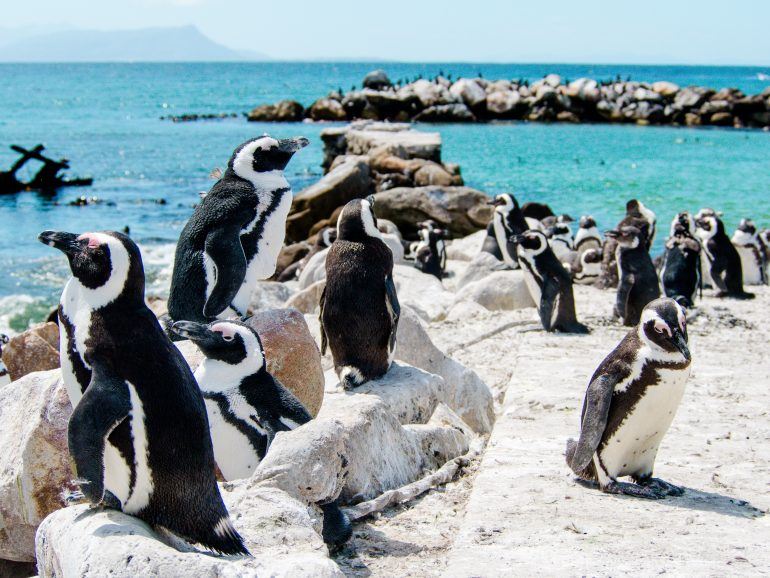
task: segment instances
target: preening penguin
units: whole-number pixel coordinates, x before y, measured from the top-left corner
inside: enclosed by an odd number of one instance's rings
[[[512,235],[520,234],[530,228],[523,214],[515,197],[511,194],[505,193],[496,196],[488,204],[495,206],[493,218],[487,229],[487,236],[482,247],[482,251],[487,252],[504,262],[511,268],[518,268],[518,263],[515,248],[511,245],[509,240]]]
[[[392,275],[393,259],[391,251],[382,239],[373,209],[374,197],[355,199],[345,205],[338,219],[337,238],[329,250],[326,262],[326,285],[320,300],[320,313],[322,348],[324,354],[328,344],[333,357],[335,369],[344,387],[351,388],[384,375],[390,367],[395,347],[400,308]]]
[[[756,227],[751,219],[742,219],[731,240],[737,251],[741,260],[743,279],[744,284],[753,285],[760,285],[767,284],[767,279],[765,273],[767,258],[764,247],[760,241]]]
[[[581,433],[578,441],[567,440],[566,463],[580,479],[597,482],[604,492],[654,499],[682,495],[684,490],[652,476],[658,448],[673,419],[682,398],[686,382],[690,374],[691,355],[689,349],[684,309],[671,299],[660,298],[645,306],[639,325],[630,331],[597,368],[586,391],[581,418]],[[619,482],[618,478],[630,475],[635,483]]]
[[[755,295],[744,291],[741,261],[737,250],[725,233],[724,224],[712,209],[700,210],[696,223],[696,233],[700,239],[707,262],[709,277],[718,290],[717,297],[731,297],[741,299],[752,299]]]
[[[68,442],[82,492],[91,503],[121,509],[154,526],[161,526],[187,540],[226,554],[248,553],[242,540],[232,525],[216,484],[214,457],[203,398],[186,361],[166,336],[144,301],[145,278],[139,248],[126,236],[116,232],[76,234],[46,231],[39,236],[40,240],[66,254],[73,275],[63,290],[59,310],[62,377],[74,409],[68,425]]]
[[[285,237],[285,225],[292,199],[291,189],[282,172],[295,152],[307,145],[308,141],[302,137],[278,140],[265,135],[245,142],[235,150],[224,173],[197,207],[181,233],[176,252],[168,305],[170,320],[192,320],[202,322],[234,315],[245,316],[255,282],[274,275],[277,259]]]
[[[693,307],[697,290],[702,287],[701,276],[701,245],[689,232],[686,224],[677,223],[673,229],[673,233],[666,243],[666,248],[660,278],[666,296],[674,299],[685,308]]]
[[[577,321],[575,310],[571,276],[558,259],[549,245],[545,235],[539,231],[526,231],[512,237],[511,241],[516,247],[520,265],[524,273],[525,281],[533,299],[538,305],[539,316],[546,331],[558,331],[568,333],[589,333],[588,328]]]
[[[215,321],[208,325],[189,321],[174,322],[173,330],[181,336],[194,342],[206,356],[194,374],[205,400],[216,462],[226,480],[249,478],[266,454],[277,432],[291,430],[310,421],[311,415],[296,397],[268,372],[262,343],[256,331],[244,323],[233,321]],[[324,513],[323,537],[329,543],[337,545],[346,542],[352,532],[348,518],[340,511],[336,502],[320,505]]]
[[[419,224],[420,228],[418,232],[420,239],[415,248],[415,267],[424,273],[434,275],[440,280],[443,278],[446,265],[446,252],[444,240],[446,235],[444,230],[437,227],[436,222],[429,220]]]
[[[624,325],[631,326],[636,325],[639,321],[642,311],[646,305],[661,295],[659,282],[655,268],[645,244],[646,234],[634,226],[622,226],[615,230],[607,231],[606,235],[617,242],[616,257],[619,278],[617,296],[614,311],[615,315],[621,319]]]

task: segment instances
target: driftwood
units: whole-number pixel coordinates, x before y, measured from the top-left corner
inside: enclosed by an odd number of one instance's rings
[[[391,506],[403,503],[411,500],[433,488],[447,483],[453,480],[461,468],[467,467],[471,460],[480,454],[484,446],[485,440],[479,437],[473,440],[467,453],[448,461],[435,472],[410,484],[397,489],[387,491],[374,499],[343,509],[345,513],[351,521],[359,520],[374,513],[379,512]]]

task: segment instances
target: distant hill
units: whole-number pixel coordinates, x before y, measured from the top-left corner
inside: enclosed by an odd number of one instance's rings
[[[268,56],[260,53],[234,50],[217,43],[206,36],[195,26],[169,28],[151,28],[131,30],[98,31],[92,30],[66,30],[35,35],[16,39],[4,44],[0,42],[0,62],[87,62],[132,61],[162,62],[177,61],[224,61],[269,60]]]

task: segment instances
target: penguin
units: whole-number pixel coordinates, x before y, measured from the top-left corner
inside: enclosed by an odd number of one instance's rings
[[[296,262],[290,265],[282,271],[277,280],[283,282],[289,281],[298,278],[302,271],[313,256],[318,253],[330,247],[336,236],[336,230],[331,227],[326,227],[318,232],[315,237],[315,241],[306,255]]]
[[[541,221],[549,243],[554,253],[561,262],[568,261],[574,247],[571,227],[566,219],[562,216],[558,217],[550,217]]]
[[[675,216],[671,223],[669,237],[674,237],[677,233],[677,227],[683,228],[686,233],[693,237],[696,235],[695,226],[695,220],[689,211],[682,211]]]
[[[763,248],[764,253],[766,257],[765,266],[765,277],[770,283],[770,229],[763,229],[758,233],[758,237],[759,241]]]
[[[615,230],[607,231],[606,236],[617,241],[616,256],[619,282],[614,314],[621,319],[624,325],[633,326],[639,323],[640,316],[645,306],[661,295],[657,273],[645,244],[646,234],[636,227],[628,225]]]
[[[302,137],[278,140],[266,135],[245,142],[235,149],[224,173],[197,207],[182,231],[177,245],[168,304],[169,320],[190,320],[203,322],[235,315],[245,317],[255,283],[274,274],[277,260],[285,235],[285,225],[292,200],[292,192],[282,172],[295,152],[307,145],[309,141]]]
[[[525,231],[524,233],[511,237],[510,241],[516,246],[519,262],[524,274],[526,284],[533,299],[538,305],[538,310],[542,325],[546,331],[555,331],[567,333],[589,333],[588,328],[577,321],[575,310],[571,276],[558,259],[549,245],[545,234],[539,231]]]
[[[215,321],[207,325],[189,321],[176,321],[173,326],[174,332],[196,344],[205,357],[195,372],[195,377],[203,395],[208,416],[216,463],[226,481],[250,477],[266,454],[277,432],[292,430],[310,421],[312,417],[299,400],[267,371],[264,349],[256,331],[245,323],[234,321]],[[328,544],[339,546],[350,538],[352,529],[349,521],[335,500],[320,506],[324,514],[322,535]]]
[[[579,227],[574,240],[574,249],[580,254],[590,249],[600,249],[602,245],[602,238],[595,221],[593,217],[589,215],[585,215],[580,218]]]
[[[690,234],[687,221],[677,223],[670,238],[666,242],[662,268],[660,274],[661,283],[666,296],[675,300],[683,307],[689,308],[694,305],[697,290],[702,287],[700,265],[701,246],[697,239]]]
[[[711,280],[717,290],[716,297],[730,297],[738,299],[753,299],[755,295],[744,291],[741,261],[738,252],[726,234],[723,222],[713,210],[701,210],[699,213],[700,217],[696,219],[696,233],[700,239],[707,262],[707,269]]]
[[[578,253],[579,257],[578,264],[572,272],[574,282],[583,285],[594,285],[599,278],[601,273],[602,253],[601,248],[589,248]]]
[[[643,240],[642,244],[649,253],[655,233],[655,225],[656,221],[655,214],[635,198],[626,203],[626,215],[616,226],[615,231],[627,226],[637,227]],[[617,287],[619,282],[618,275],[619,270],[616,259],[618,244],[616,238],[606,235],[602,248],[602,257],[601,274],[595,285],[600,288],[606,288]]]
[[[333,356],[334,366],[344,388],[349,389],[382,376],[388,371],[393,359],[400,308],[393,279],[393,256],[378,230],[374,207],[374,196],[364,199],[356,199],[347,203],[340,214],[337,226],[337,238],[328,251],[326,262],[326,284],[320,300],[321,350],[325,354],[328,345]]]
[[[441,280],[444,276],[446,266],[445,231],[437,227],[436,222],[429,220],[419,224],[420,228],[418,232],[420,240],[414,250],[415,258],[415,267],[424,273],[432,275]]]
[[[170,342],[144,300],[145,277],[139,248],[125,235],[115,232],[77,234],[45,231],[38,240],[63,252],[68,258],[72,274],[63,291],[58,312],[62,377],[73,408],[68,427],[68,443],[82,493],[92,504],[118,509],[188,540],[224,554],[249,554],[231,522],[216,483],[214,455],[203,397],[184,357]]]
[[[762,243],[760,242],[756,227],[752,220],[748,219],[742,219],[731,240],[737,251],[741,261],[743,278],[744,284],[751,285],[762,285],[767,284],[767,279],[765,275],[765,271],[767,258]]]
[[[636,199],[632,199],[627,202],[626,207],[626,216],[619,226],[630,224],[639,228],[645,236],[645,245],[648,252],[653,243],[656,233],[656,216],[654,212],[648,208],[640,201]],[[640,226],[639,220],[645,222],[646,226]]]
[[[519,206],[517,199],[512,194],[504,193],[496,196],[487,203],[495,207],[492,221],[487,228],[487,236],[482,247],[482,251],[494,255],[497,259],[502,261],[509,267],[514,269],[519,267],[514,247],[509,244],[509,238],[513,235],[522,233],[530,228]]]
[[[660,443],[669,428],[680,403],[692,368],[684,309],[671,298],[659,298],[648,304],[643,310],[638,326],[628,332],[618,345],[602,362],[593,375],[584,397],[579,440],[568,439],[566,451],[566,463],[580,479],[597,483],[603,492],[653,499],[683,495],[684,489],[653,477],[654,465]],[[623,476],[630,476],[634,483],[617,481]]]

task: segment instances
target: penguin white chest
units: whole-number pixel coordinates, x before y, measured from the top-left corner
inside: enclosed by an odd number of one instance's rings
[[[759,251],[755,246],[749,245],[734,245],[740,257],[743,279],[743,283],[747,285],[759,285],[763,283],[763,274],[759,258]]]
[[[629,475],[644,475],[652,472],[659,445],[671,424],[681,401],[690,372],[690,367],[683,369],[657,369],[658,380],[656,384],[646,387],[644,393],[630,410],[617,430],[607,441],[606,445],[599,451],[602,464],[611,478]],[[626,387],[625,382],[618,387]]]
[[[221,409],[217,403],[211,399],[206,399],[205,402],[210,426],[210,430],[216,463],[226,480],[243,479],[251,476],[261,461],[257,452],[247,437],[237,426],[237,424],[223,414]],[[248,427],[252,424],[244,424]]]
[[[82,357],[86,347],[85,343],[90,331],[92,311],[90,306],[83,300],[78,284],[71,278],[63,290],[60,302],[64,316],[68,319],[71,327],[72,334],[70,335],[67,330],[60,330],[60,358],[62,373],[62,378],[72,406],[75,407],[82,397],[83,389],[88,384],[80,384],[75,374],[70,355],[76,355],[87,369],[91,369]],[[72,337],[74,351],[70,349],[70,337]]]
[[[532,272],[536,270],[534,262],[525,257],[521,257],[527,262],[521,264],[521,268],[523,272],[525,283],[531,296],[537,307],[539,307],[541,299],[541,291],[539,283],[539,279],[535,277],[535,273]]]
[[[508,253],[508,235],[503,222],[503,218],[500,214],[496,212],[493,218],[493,227],[496,239],[504,261],[510,268],[515,268],[519,265],[514,261],[513,256]]]

